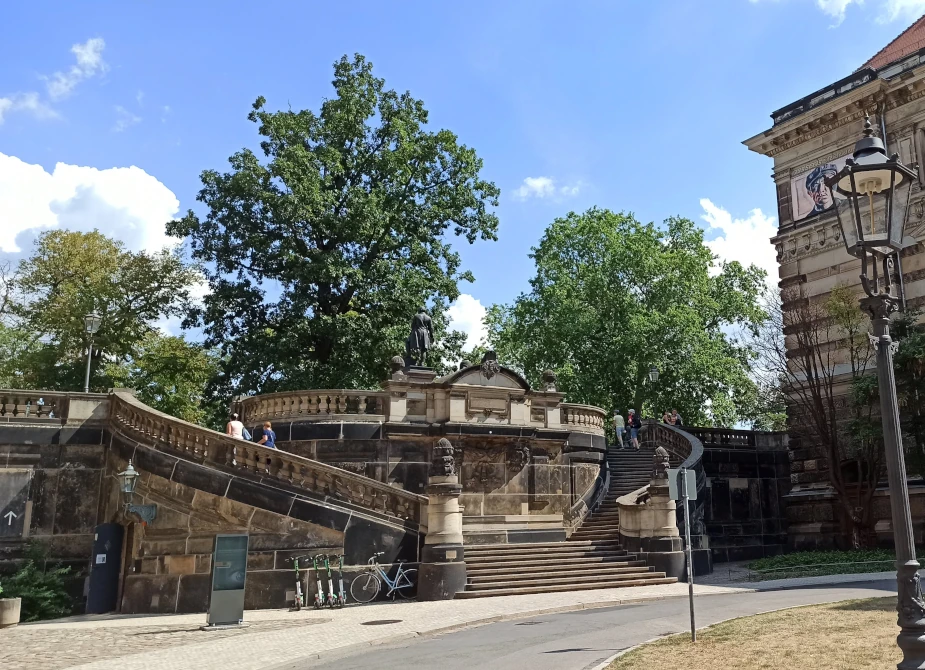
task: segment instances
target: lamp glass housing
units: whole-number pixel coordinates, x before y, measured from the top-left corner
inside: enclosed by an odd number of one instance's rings
[[[85,329],[87,333],[94,334],[98,331],[101,324],[102,317],[96,313],[90,313],[84,316]]]
[[[656,366],[652,366],[649,371],[649,378],[652,383],[657,382],[659,377],[659,371]]]
[[[134,493],[139,476],[138,472],[133,467],[131,460],[130,459],[126,470],[118,474],[121,492],[130,496]]]

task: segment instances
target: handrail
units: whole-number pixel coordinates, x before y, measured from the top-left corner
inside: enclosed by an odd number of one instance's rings
[[[701,440],[681,428],[651,420],[644,422],[643,429],[656,445],[663,447],[677,458],[683,460],[678,467],[695,471],[697,495],[689,506],[691,522],[691,539],[694,549],[704,548],[705,527],[703,522],[705,506],[706,477],[702,462],[704,450]],[[677,500],[677,525],[683,535],[685,522],[683,508],[683,500]]]
[[[332,466],[276,449],[268,448],[183,421],[147,406],[128,393],[114,392],[110,407],[111,427],[158,450],[177,453],[185,459],[219,468],[268,478],[316,494],[328,496],[372,511],[421,524],[426,523],[424,512],[427,498]]]
[[[561,424],[580,432],[588,432],[603,435],[606,421],[606,411],[598,407],[574,403],[561,402],[560,406],[561,416],[560,420]]]
[[[245,397],[238,402],[242,423],[251,424],[267,420],[296,419],[311,421],[322,421],[335,419],[345,415],[351,415],[352,420],[364,420],[375,421],[382,420],[388,409],[389,393],[384,391],[332,389],[288,391]]]

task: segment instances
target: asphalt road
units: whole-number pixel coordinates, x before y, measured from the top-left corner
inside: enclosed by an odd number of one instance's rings
[[[620,651],[656,637],[690,630],[689,611],[687,598],[670,599],[601,609],[584,610],[485,625],[438,636],[417,638],[384,645],[347,648],[320,659],[303,659],[277,666],[272,670],[423,670],[433,668],[440,670],[588,670]],[[698,628],[732,618],[790,607],[859,598],[881,597],[896,593],[894,580],[838,586],[734,594],[698,596],[695,602]]]

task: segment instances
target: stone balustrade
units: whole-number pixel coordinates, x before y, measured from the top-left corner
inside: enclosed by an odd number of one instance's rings
[[[68,402],[68,392],[0,390],[0,420],[10,421],[30,419],[38,420],[59,419],[66,418]]]
[[[249,425],[264,421],[287,420],[324,421],[349,416],[351,421],[381,421],[386,414],[389,394],[383,391],[331,389],[321,390],[291,391],[247,397],[239,402],[241,421]]]
[[[603,435],[607,415],[603,409],[592,406],[564,402],[560,404],[561,416],[560,420],[562,425],[571,429],[581,432],[588,432]]]
[[[427,498],[344,470],[286,452],[233,438],[215,431],[191,424],[148,407],[129,393],[118,392],[113,394],[110,406],[112,428],[130,438],[162,451],[179,455],[184,459],[209,465],[228,471],[245,473],[287,485],[313,494],[325,496],[379,513],[420,524],[425,522],[424,513]]]

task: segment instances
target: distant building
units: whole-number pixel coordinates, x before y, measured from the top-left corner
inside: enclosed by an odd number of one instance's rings
[[[846,254],[829,194],[822,187],[823,179],[841,168],[862,131],[865,114],[870,114],[878,134],[883,138],[888,154],[898,153],[903,164],[925,163],[925,21],[922,17],[852,74],[772,113],[773,127],[743,142],[749,149],[773,158],[779,221],[779,232],[771,241],[776,246],[781,292],[785,299],[784,311],[793,314],[799,305],[823,301],[837,284],[847,284],[860,290],[859,273],[860,261]],[[830,465],[821,449],[804,438],[792,440],[791,492],[787,497],[790,544],[801,547],[836,543],[841,533],[841,513],[829,484]],[[920,183],[913,187],[906,231],[910,245],[902,254],[902,277],[908,307],[925,306],[925,208],[925,182],[920,171]],[[875,496],[872,507],[881,538],[889,537],[889,502],[884,490]],[[917,540],[922,540],[922,525],[925,520],[925,486],[910,486]],[[847,410],[847,360],[834,366],[840,382],[839,411]],[[792,433],[799,433],[800,417],[791,412]],[[789,348],[794,346],[792,335],[787,342]]]

